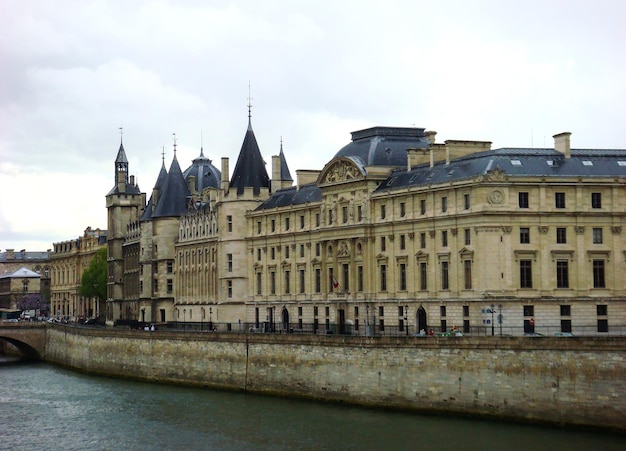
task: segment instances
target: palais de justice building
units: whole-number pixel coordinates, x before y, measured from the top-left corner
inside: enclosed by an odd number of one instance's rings
[[[555,134],[553,148],[491,148],[491,142],[452,140],[436,143],[436,133],[419,128],[375,127],[352,132],[352,140],[319,170],[296,170],[297,180],[292,179],[282,147],[272,159],[269,175],[249,120],[240,153],[231,176],[229,159],[222,157],[220,170],[201,151],[184,172],[175,154],[168,171],[164,162],[148,200],[130,176],[126,151],[121,144],[115,162],[115,185],[106,197],[108,213],[108,255],[109,267],[107,320],[132,319],[160,324],[218,328],[364,334],[399,334],[457,329],[474,334],[521,334],[525,332],[595,334],[621,330],[626,324],[626,242],[623,227],[626,216],[626,150],[571,148],[570,133]]]

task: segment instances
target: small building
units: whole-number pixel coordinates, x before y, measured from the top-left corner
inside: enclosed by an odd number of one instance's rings
[[[41,294],[41,275],[25,267],[22,267],[16,271],[0,275],[0,308],[15,310],[17,309],[17,302],[24,296],[28,294]]]

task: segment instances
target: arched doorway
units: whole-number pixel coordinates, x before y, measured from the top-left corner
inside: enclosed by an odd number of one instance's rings
[[[289,332],[290,329],[289,324],[289,313],[287,309],[283,307],[282,312],[282,328],[285,332]]]
[[[427,315],[425,309],[420,305],[421,306],[417,309],[416,316],[416,323],[418,327],[417,328],[418,332],[422,330],[424,330],[427,334],[428,332]]]

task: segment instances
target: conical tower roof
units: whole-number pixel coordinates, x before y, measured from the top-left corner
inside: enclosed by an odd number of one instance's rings
[[[253,188],[254,194],[258,194],[262,188],[270,188],[270,180],[265,167],[265,162],[262,157],[251,124],[251,120],[249,115],[248,128],[243,142],[230,184],[231,189],[237,188],[237,194],[243,194],[246,188]]]
[[[188,200],[190,196],[190,193],[175,154],[169,170],[166,176],[160,191],[158,202],[152,214],[152,218],[163,217],[179,217],[186,213]]]
[[[292,181],[293,183],[293,179],[291,175],[284,155],[283,148],[282,140],[281,139],[280,154],[279,152],[280,162],[280,177],[281,181]]]
[[[159,193],[161,193],[167,177],[167,171],[165,167],[164,158],[163,159],[161,168],[155,184],[154,189]],[[141,221],[151,219],[153,210],[158,199],[154,199],[154,191],[150,198],[146,207],[141,217]]]

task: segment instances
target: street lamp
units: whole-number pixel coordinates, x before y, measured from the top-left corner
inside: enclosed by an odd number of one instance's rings
[[[498,318],[499,326],[500,336],[502,336],[502,325],[503,321],[502,310],[502,304],[500,304],[498,305],[499,311]]]
[[[203,321],[205,317],[205,308],[203,307],[201,307],[201,332],[203,329]]]
[[[492,303],[488,312],[491,313],[491,322],[492,336],[495,336],[495,328],[494,319],[495,307]]]

